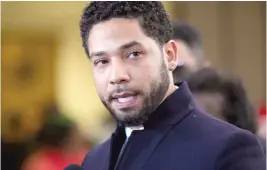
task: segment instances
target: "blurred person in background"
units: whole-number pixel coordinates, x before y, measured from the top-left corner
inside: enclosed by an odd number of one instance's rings
[[[49,116],[48,115],[48,119],[40,130],[36,137],[37,147],[36,151],[28,157],[25,161],[23,165],[22,170],[61,170],[69,164],[74,163],[78,164],[82,161],[88,149],[89,148],[84,146],[84,142],[79,133],[79,131],[75,123],[62,114],[53,114]]]
[[[197,29],[197,28],[188,22],[184,21],[179,21],[173,20],[172,23],[172,27],[173,31],[172,38],[176,41],[178,48],[178,54],[179,58],[177,67],[176,68],[173,72],[174,80],[175,83],[178,83],[184,80],[192,73],[205,66],[209,66],[209,62],[204,58],[203,49],[203,45],[200,33]]]
[[[1,133],[1,168],[5,170],[5,169],[16,170],[20,170],[22,164],[27,155],[27,142],[29,141],[20,141],[16,140],[16,138],[12,140],[11,141],[6,139],[6,136]],[[21,122],[21,113],[17,112],[7,112],[6,115],[11,115],[10,119],[4,121],[7,121],[9,125],[8,127],[9,131],[12,135],[19,136],[20,131],[17,129],[22,129]]]
[[[97,146],[89,152],[82,163],[82,167],[86,170],[106,170],[110,169],[121,170],[171,170],[175,169],[198,170],[264,170],[266,165],[264,154],[257,140],[253,134],[222,121],[215,119],[209,115],[202,112],[195,103],[186,82],[182,82],[174,86],[172,71],[176,68],[178,61],[178,46],[172,38],[172,30],[170,20],[161,2],[155,1],[94,1],[85,6],[80,23],[80,31],[85,51],[92,64],[92,72],[95,82],[96,89],[101,100],[117,122],[117,128],[108,140]]]
[[[234,76],[213,68],[203,68],[191,75],[187,81],[190,89],[193,93],[196,101],[204,110],[206,112],[217,118],[225,121],[234,125],[238,127],[249,131],[256,135],[257,131],[257,116],[251,103],[249,100],[244,87],[241,80]],[[259,141],[263,148],[266,154],[266,141],[262,138],[258,136]]]
[[[175,84],[187,79],[192,74],[193,74],[200,69],[207,67],[208,67],[212,64],[207,60],[205,59],[204,54],[203,48],[203,44],[200,32],[193,25],[186,21],[182,21],[174,20],[172,22],[173,34],[173,38],[176,42],[178,47],[178,55],[180,59],[178,61],[178,65],[174,71],[173,70],[173,75]],[[257,134],[263,138],[265,138],[266,128],[266,123],[264,114],[260,114],[259,116],[258,114],[258,122],[260,123]]]

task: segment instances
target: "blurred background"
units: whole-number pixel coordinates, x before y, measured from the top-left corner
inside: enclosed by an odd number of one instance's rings
[[[76,152],[78,156],[74,158],[70,156],[60,163],[65,164],[79,162],[90,148],[108,138],[115,125],[110,121],[110,116],[98,98],[95,88],[89,61],[82,46],[78,25],[83,8],[88,2],[1,2],[1,53],[2,59],[1,72],[2,90],[1,117],[2,167],[11,162],[13,167],[8,170],[31,169],[27,166],[34,167],[34,163],[41,157],[42,149],[52,145],[58,148],[64,148],[65,155]],[[249,97],[252,102],[258,116],[266,114],[265,106],[266,80],[266,2],[163,2],[172,19],[186,20],[193,24],[201,33],[204,46],[205,56],[215,67],[227,70],[241,78]],[[58,158],[62,153],[49,149],[48,157]]]

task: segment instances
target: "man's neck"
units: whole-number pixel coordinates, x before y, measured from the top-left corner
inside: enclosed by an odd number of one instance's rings
[[[161,103],[169,96],[177,89],[179,88],[179,87],[175,85],[172,83],[171,83],[163,99]]]

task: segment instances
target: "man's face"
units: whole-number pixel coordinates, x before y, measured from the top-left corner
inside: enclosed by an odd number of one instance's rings
[[[138,19],[129,19],[115,18],[94,25],[90,32],[88,42],[89,56],[92,63],[93,73],[98,94],[103,103],[120,125],[126,125],[130,126],[142,124],[163,100],[170,85],[170,80],[171,74],[167,71],[168,64],[165,57],[166,51],[157,44],[155,40],[145,35],[139,24]]]
[[[197,62],[196,57],[192,51],[183,41],[177,40],[176,41],[178,48],[178,50],[179,62],[180,60],[182,64],[183,62],[183,66],[187,68],[188,70],[192,71],[196,71],[198,66]]]

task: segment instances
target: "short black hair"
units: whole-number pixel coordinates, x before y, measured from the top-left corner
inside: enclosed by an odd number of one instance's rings
[[[243,129],[251,131],[252,133],[256,133],[257,128],[256,115],[253,108],[252,104],[248,98],[248,97],[242,82],[239,78],[225,72],[212,68],[204,68],[191,75],[187,81],[190,89],[193,93],[202,92],[207,92],[218,93],[222,95],[224,99],[225,106],[222,107],[223,109],[221,114],[226,121],[234,125]]]
[[[87,55],[89,55],[88,45],[87,42],[90,30],[96,24],[102,21],[104,21],[115,18],[139,19],[140,24],[144,31],[146,35],[156,40],[159,44],[163,44],[171,39],[172,31],[171,24],[168,16],[161,2],[156,1],[93,1],[88,4],[84,9],[80,22],[80,32],[82,39],[84,48]]]
[[[191,50],[196,58],[198,62],[201,62],[203,58],[203,48],[201,35],[198,29],[187,21],[174,20],[171,22],[173,31],[172,38],[172,39],[176,40],[180,40],[184,42]]]
[[[38,132],[36,138],[36,142],[41,146],[45,146],[60,147],[65,143],[67,138],[70,134],[71,130],[75,128],[76,125],[75,124],[72,120],[62,114],[57,114],[53,115],[49,115],[41,128]]]
[[[188,22],[184,21],[178,21],[174,20],[170,23],[172,24],[173,33],[172,38],[176,40],[180,40],[185,42],[190,48],[201,47],[202,47],[202,43],[201,36],[200,32],[194,26]]]

